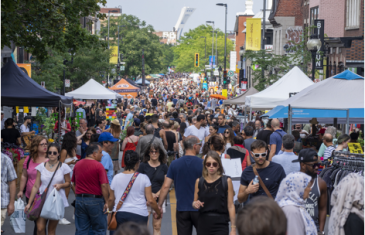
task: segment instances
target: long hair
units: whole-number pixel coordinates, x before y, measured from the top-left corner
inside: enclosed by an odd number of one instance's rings
[[[224,141],[226,145],[228,142],[231,143],[232,146],[234,143],[233,138],[234,140],[234,133],[232,129],[233,128],[228,128],[224,131],[226,132],[228,129],[229,133],[229,135],[227,138],[224,133],[223,137],[224,135]]]
[[[154,150],[159,151],[159,161],[161,164],[165,164],[167,160],[167,158],[164,151],[163,150],[157,143],[153,142],[152,143],[147,149],[144,154],[143,158],[143,162],[146,163],[150,160],[150,150],[152,149],[156,149]]]
[[[73,151],[77,146],[77,140],[76,136],[74,132],[69,132],[64,135],[64,136],[62,144],[62,150],[64,149],[66,150],[68,155],[72,157],[73,157]]]
[[[220,176],[224,174],[224,171],[220,156],[219,157],[218,153],[212,150],[210,150],[207,154],[205,158],[204,157],[203,166],[202,176],[206,179],[207,175],[208,177],[208,172],[206,166],[207,159],[210,157],[211,158],[218,163],[218,172],[217,172]]]
[[[36,136],[35,136],[32,140],[30,148],[30,157],[32,158],[33,162],[35,162],[37,157],[38,157],[38,147],[42,140],[46,140],[48,144],[47,138],[43,136],[39,135],[38,135]]]
[[[96,129],[94,127],[90,127],[90,129],[89,127],[87,131],[91,131],[93,136],[94,133],[95,135],[96,133]],[[83,135],[83,140],[86,141],[87,141],[86,132],[84,136]],[[90,137],[91,140],[91,135]]]
[[[110,126],[111,132],[112,133],[114,138],[118,138],[118,139],[120,138],[121,128],[119,125],[116,125],[112,123],[111,124]]]

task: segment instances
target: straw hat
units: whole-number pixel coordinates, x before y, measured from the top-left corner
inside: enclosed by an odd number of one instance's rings
[[[112,124],[120,126],[120,124],[118,120],[116,119],[115,119],[111,121],[111,125]]]
[[[310,122],[313,126],[313,124],[318,124],[319,122],[318,123],[317,118],[312,118],[310,121]]]

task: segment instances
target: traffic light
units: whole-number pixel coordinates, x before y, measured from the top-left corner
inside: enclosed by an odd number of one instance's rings
[[[226,70],[224,71],[223,72],[223,84],[226,85],[228,83],[227,78],[227,70]]]
[[[199,53],[195,53],[194,62],[194,67],[199,67]]]

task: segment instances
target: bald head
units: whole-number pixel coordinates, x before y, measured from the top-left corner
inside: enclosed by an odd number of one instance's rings
[[[325,133],[323,137],[324,144],[328,147],[328,146],[332,145],[333,137],[331,134],[327,133]]]
[[[199,143],[200,141],[196,136],[190,135],[189,136],[185,138],[183,142],[184,148],[186,150],[191,150],[193,149],[195,144]]]
[[[272,128],[276,129],[280,128],[280,121],[277,119],[273,119],[271,123]]]

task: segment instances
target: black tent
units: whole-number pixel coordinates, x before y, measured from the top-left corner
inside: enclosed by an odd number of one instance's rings
[[[49,91],[41,86],[33,80],[18,67],[12,60],[8,60],[10,61],[2,67],[1,72],[1,105],[6,106],[35,106],[54,107],[58,107],[60,104],[60,100],[63,105],[72,105],[72,97],[66,97]]]
[[[128,78],[125,79],[125,80],[132,85],[140,88],[142,86],[138,84],[137,84],[132,80]]]

